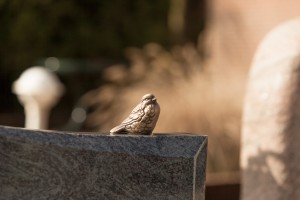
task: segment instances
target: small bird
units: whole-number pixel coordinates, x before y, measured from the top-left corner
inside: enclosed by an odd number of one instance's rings
[[[142,98],[140,103],[135,107],[127,118],[119,125],[110,130],[110,134],[112,135],[117,134],[123,134],[144,135],[151,135],[154,128],[159,117],[160,111],[160,107],[154,95],[152,94],[147,94],[142,97]]]

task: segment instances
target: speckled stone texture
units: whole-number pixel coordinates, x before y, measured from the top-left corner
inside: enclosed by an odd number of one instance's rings
[[[241,163],[242,171],[242,200],[291,200],[300,199],[300,153],[299,149],[300,139],[300,18],[283,23],[274,29],[265,37],[257,50],[251,69],[245,102],[242,133]]]
[[[207,145],[207,136],[183,135],[129,136],[120,136],[98,135],[90,133],[72,133],[52,131],[37,131],[0,126],[0,200],[12,200],[16,199],[29,200],[73,199],[121,200],[204,200]]]

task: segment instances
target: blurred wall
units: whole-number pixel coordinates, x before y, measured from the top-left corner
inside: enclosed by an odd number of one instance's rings
[[[244,71],[246,74],[256,48],[263,36],[275,26],[284,21],[300,15],[300,2],[296,0],[279,1],[271,0],[267,0],[261,1],[257,0],[253,1],[229,0],[210,0],[208,3],[208,15],[206,35],[206,50],[208,65],[217,73],[220,69],[225,68],[226,71],[231,69]]]

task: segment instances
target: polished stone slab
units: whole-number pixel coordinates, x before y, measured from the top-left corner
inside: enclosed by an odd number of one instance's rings
[[[54,131],[40,131],[0,126],[0,199],[25,199],[39,200],[46,199],[90,199],[117,200],[141,199],[199,200],[203,200],[205,191],[205,178],[207,146],[207,137],[186,134],[176,135],[130,136],[114,136],[91,133],[73,133]]]

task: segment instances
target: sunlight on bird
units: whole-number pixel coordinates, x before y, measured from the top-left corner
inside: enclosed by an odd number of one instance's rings
[[[127,118],[119,125],[110,130],[110,134],[112,135],[117,134],[123,134],[144,135],[151,135],[154,128],[159,117],[160,111],[160,107],[154,95],[152,94],[147,94],[142,97],[142,98],[141,102],[135,107],[131,113],[128,118]]]

